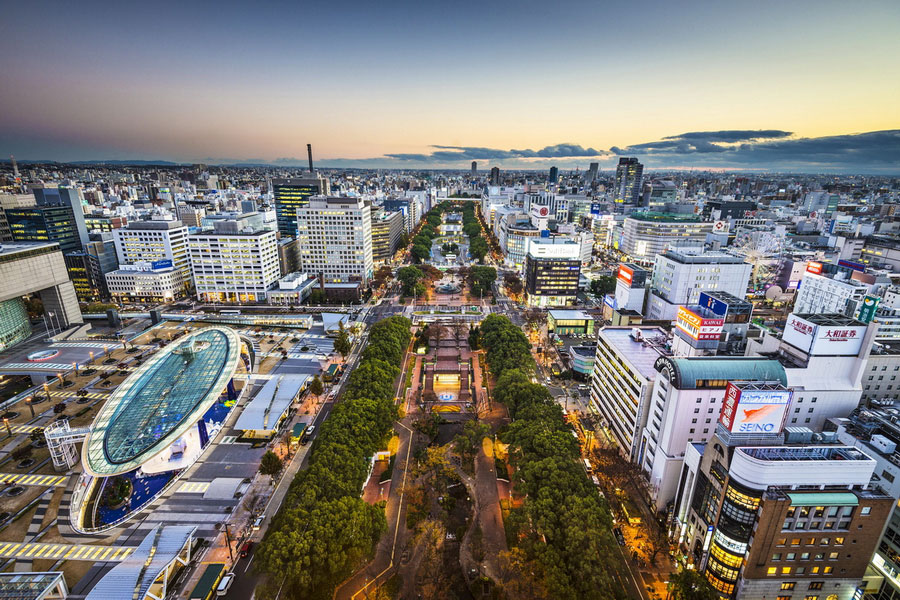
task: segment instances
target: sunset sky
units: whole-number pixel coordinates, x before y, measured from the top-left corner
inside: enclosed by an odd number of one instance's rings
[[[5,3],[0,23],[0,156],[48,160],[157,159],[174,161],[291,163],[311,142],[321,166],[466,167],[474,157],[482,167],[583,167],[595,159],[608,168],[620,153],[639,157],[651,167],[900,172],[900,10],[898,1],[608,2],[176,2],[108,3],[87,1]]]

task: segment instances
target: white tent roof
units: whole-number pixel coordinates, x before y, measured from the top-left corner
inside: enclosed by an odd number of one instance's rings
[[[281,416],[288,408],[303,386],[310,377],[309,375],[290,375],[286,374],[269,379],[263,387],[243,410],[237,420],[235,428],[241,430],[269,431],[273,429]]]

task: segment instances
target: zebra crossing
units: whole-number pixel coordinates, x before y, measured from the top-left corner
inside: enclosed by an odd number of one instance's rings
[[[24,473],[20,474],[10,474],[0,473],[0,485],[38,486],[52,487],[65,485],[69,479],[69,475],[53,475],[31,474]]]
[[[51,370],[55,372],[67,372],[72,370],[72,363],[57,363],[35,362],[25,362],[23,363],[7,363],[2,366],[4,371],[21,369],[26,370]]]
[[[97,562],[102,561],[121,561],[125,559],[134,551],[135,547],[120,547],[89,545],[80,545],[49,543],[0,542],[0,558],[66,560],[77,560]]]
[[[178,490],[179,493],[205,493],[210,486],[210,482],[194,482],[189,481],[182,483]]]
[[[50,393],[51,398],[63,398],[76,396],[75,392],[60,390],[52,390]],[[101,399],[106,397],[110,394],[107,392],[91,392],[78,397],[86,397],[92,399]],[[43,391],[38,394],[44,395]]]
[[[52,347],[74,347],[97,348],[104,349],[117,347],[121,344],[109,342],[104,343],[102,342],[92,342],[86,341],[84,342],[56,342],[52,344]]]

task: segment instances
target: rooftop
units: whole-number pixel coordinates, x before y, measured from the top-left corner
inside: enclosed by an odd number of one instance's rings
[[[83,461],[86,471],[97,476],[108,476],[129,472],[166,449],[200,419],[217,400],[236,370],[239,360],[240,342],[233,330],[223,327],[207,327],[187,336],[161,350],[129,376],[112,394],[99,413],[84,444]]]
[[[54,242],[50,243],[36,242],[32,243],[28,242],[3,242],[0,246],[0,257],[11,256],[20,253],[29,252],[30,255],[35,255],[59,251],[59,245]]]
[[[655,378],[656,374],[655,364],[658,359],[669,355],[664,345],[668,334],[660,327],[605,327],[599,331],[599,337],[602,338],[633,365],[645,379],[650,380]],[[638,342],[631,336],[634,329],[640,330],[642,339]]]
[[[743,258],[730,254],[722,252],[705,252],[698,254],[692,254],[669,249],[662,254],[667,258],[683,264],[740,264],[745,262]]]
[[[310,376],[306,375],[282,375],[268,380],[261,390],[254,396],[241,413],[235,424],[235,428],[244,431],[272,431],[279,422],[281,417],[290,406]]]
[[[674,386],[679,389],[695,389],[699,387],[725,387],[724,383],[718,386],[718,382],[739,381],[755,381],[778,382],[787,386],[787,376],[783,366],[778,360],[764,358],[744,357],[682,357],[680,358],[666,358],[667,363],[674,371]],[[710,381],[717,382],[715,386],[705,384]]]
[[[594,319],[590,315],[580,310],[550,310],[549,314],[554,320],[559,321],[563,320],[564,321],[572,320],[581,321]]]
[[[776,447],[740,447],[739,451],[757,460],[772,461],[863,461],[868,462],[873,461],[870,457],[855,447],[843,446],[802,446],[798,447],[786,446]]]
[[[795,313],[796,316],[817,325],[829,327],[854,326],[865,326],[865,324],[853,318],[838,314],[799,314]]]
[[[700,222],[700,217],[693,215],[669,213],[664,213],[649,211],[633,213],[626,218],[642,221],[677,222]]]
[[[57,586],[64,581],[63,572],[18,572],[0,573],[0,598],[18,600],[40,600],[57,597],[48,594],[55,591]]]

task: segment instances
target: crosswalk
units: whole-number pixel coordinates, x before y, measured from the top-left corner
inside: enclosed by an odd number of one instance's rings
[[[57,363],[35,362],[25,362],[23,363],[7,363],[3,365],[3,370],[17,370],[21,369],[26,370],[50,370],[56,372],[61,372],[66,373],[72,369],[72,363]]]
[[[188,481],[181,484],[177,492],[184,493],[205,493],[210,486],[210,482],[192,482]]]
[[[15,425],[11,424],[10,429],[13,434],[29,433],[41,427],[37,425],[21,424]],[[6,428],[1,426],[0,426],[0,431]]]
[[[120,344],[108,342],[107,343],[86,341],[84,342],[56,342],[52,344],[52,347],[75,347],[98,348],[102,349],[109,348],[114,348],[120,346]]]
[[[43,486],[47,487],[62,486],[67,483],[69,476],[65,475],[21,474],[12,474],[0,473],[0,486],[10,484],[10,485],[31,486]]]
[[[75,397],[77,393],[63,390],[51,390],[50,393],[51,398]],[[107,397],[109,394],[105,392],[90,392],[83,396],[92,399],[101,399]],[[40,395],[45,395],[42,391],[37,393]]]
[[[66,560],[77,560],[97,562],[102,561],[122,561],[134,551],[134,547],[120,547],[89,545],[79,545],[48,543],[22,543],[0,542],[0,558]]]

